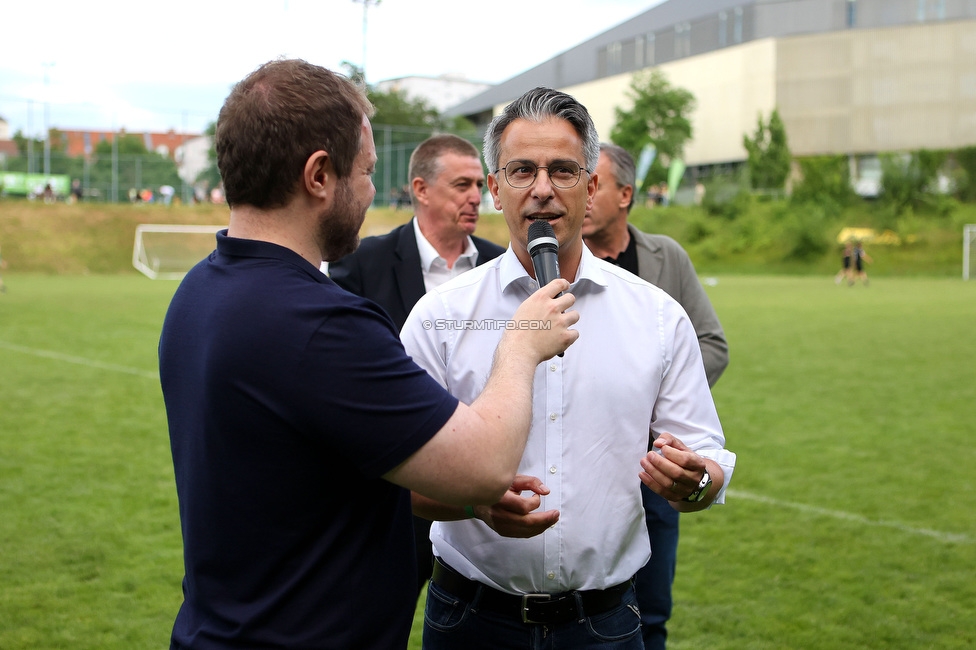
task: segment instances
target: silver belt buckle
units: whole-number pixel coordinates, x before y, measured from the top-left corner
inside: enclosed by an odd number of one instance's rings
[[[522,596],[521,609],[521,616],[523,623],[531,623],[536,624],[543,623],[540,621],[535,621],[529,618],[529,606],[532,601],[546,601],[551,600],[551,595],[544,593],[527,593]]]

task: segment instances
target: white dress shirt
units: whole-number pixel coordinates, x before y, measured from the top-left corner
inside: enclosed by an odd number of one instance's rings
[[[693,450],[721,464],[726,480],[715,502],[721,504],[735,465],[735,454],[724,449],[725,440],[706,379],[696,333],[682,307],[666,293],[630,273],[598,259],[584,247],[577,277],[570,290],[576,298],[579,338],[563,355],[540,364],[535,373],[531,430],[518,473],[539,477],[552,492],[543,498],[540,510],[559,509],[560,521],[543,533],[528,539],[503,538],[478,519],[434,523],[431,532],[435,555],[466,577],[510,593],[547,592],[606,588],[630,579],[649,558],[650,550],[640,493],[639,462],[649,447],[649,433],[671,432]],[[510,248],[503,255],[435,289],[417,303],[400,334],[407,352],[452,394],[469,404],[481,393],[490,372],[494,351],[505,327],[533,327],[533,322],[515,323],[509,320],[523,300],[538,288]]]
[[[476,267],[478,255],[478,251],[471,237],[467,237],[465,250],[458,258],[453,266],[448,268],[446,261],[437,251],[421,232],[417,219],[415,216],[412,220],[419,253],[426,292],[461,274]]]

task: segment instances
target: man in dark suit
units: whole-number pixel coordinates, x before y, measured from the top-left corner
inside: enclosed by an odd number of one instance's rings
[[[350,292],[373,300],[387,312],[399,330],[416,302],[430,289],[503,253],[505,248],[473,235],[477,224],[485,178],[478,150],[470,142],[449,133],[428,138],[414,150],[409,163],[410,192],[415,215],[411,221],[394,229],[386,235],[364,238],[355,252],[329,265],[329,274],[333,281]],[[432,573],[432,553],[429,539],[430,521],[415,516],[414,521],[418,575],[418,594]]]
[[[584,241],[592,253],[629,271],[664,290],[682,305],[696,330],[709,386],[715,385],[728,363],[728,347],[722,327],[686,251],[672,237],[643,233],[627,222],[634,198],[636,166],[629,153],[617,145],[601,144],[597,173],[599,184],[592,208],[586,215],[582,229]],[[651,544],[651,560],[635,575],[635,586],[641,615],[645,648],[659,650],[665,648],[666,626],[672,607],[671,590],[675,571],[678,540],[679,515],[665,500],[642,485],[644,508]]]
[[[473,236],[478,220],[484,182],[484,174],[478,151],[470,142],[450,134],[434,135],[419,145],[411,155],[408,172],[415,216],[411,221],[382,236],[364,238],[356,252],[331,264],[329,268],[330,277],[343,288],[379,303],[400,329],[413,306],[426,291],[461,273],[500,255],[505,249],[484,239]]]

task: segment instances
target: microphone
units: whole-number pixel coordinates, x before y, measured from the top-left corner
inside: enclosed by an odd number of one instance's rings
[[[559,277],[558,256],[558,242],[551,226],[546,220],[534,220],[530,225],[528,231],[528,243],[527,248],[532,260],[534,269],[540,288]]]
[[[558,241],[555,236],[552,226],[546,220],[533,220],[528,229],[528,243],[527,248],[532,260],[534,269],[540,288],[559,277],[558,256]],[[564,353],[560,352],[557,356],[562,357]]]

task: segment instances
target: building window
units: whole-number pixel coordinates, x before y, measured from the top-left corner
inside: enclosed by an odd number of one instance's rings
[[[621,72],[621,45],[618,41],[607,46],[607,66],[608,74],[616,74]]]
[[[916,17],[919,22],[924,22],[930,18],[937,20],[945,20],[946,15],[945,6],[945,0],[918,0],[916,12]]]
[[[635,38],[635,46],[634,63],[635,69],[640,69],[644,67],[644,39],[641,35]]]
[[[847,27],[851,28],[856,26],[856,0],[847,0],[847,4],[846,21]]]
[[[645,40],[645,60],[644,65],[647,67],[652,67],[655,63],[655,34],[651,33],[646,35]]]
[[[741,7],[736,7],[734,11],[734,27],[733,42],[737,44],[742,43],[743,37],[743,11]]]
[[[675,26],[675,37],[674,54],[675,58],[680,58],[690,56],[690,23],[680,23]]]
[[[719,24],[718,40],[720,48],[727,46],[727,13],[723,11],[718,14]]]

